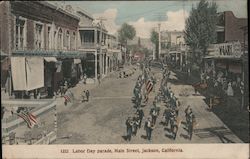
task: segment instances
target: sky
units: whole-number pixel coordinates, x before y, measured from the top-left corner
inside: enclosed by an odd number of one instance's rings
[[[196,6],[199,1],[197,0],[176,0],[174,1],[67,1],[62,3],[71,5],[75,8],[77,7],[86,11],[91,14],[95,18],[102,17],[106,19],[104,22],[106,28],[111,34],[115,34],[122,24],[125,22],[135,27],[137,36],[143,38],[150,38],[150,31],[157,28],[160,21],[161,26],[161,30],[167,30],[171,31],[175,30],[182,31],[185,27],[185,20],[189,15],[192,6]],[[218,6],[218,12],[227,11],[232,11],[236,17],[243,18],[247,18],[247,0],[210,0],[210,2],[216,2]]]

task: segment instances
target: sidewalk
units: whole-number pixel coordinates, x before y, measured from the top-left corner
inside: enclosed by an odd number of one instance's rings
[[[211,119],[216,118],[219,120],[225,125],[243,141],[245,142],[249,142],[249,133],[248,129],[249,127],[249,123],[248,118],[249,120],[249,116],[248,112],[244,111],[240,112],[239,109],[235,109],[240,105],[238,98],[237,100],[235,96],[231,101],[229,106],[227,103],[223,102],[220,104],[216,106],[214,106],[212,112],[209,112],[205,111],[205,110],[208,106],[208,104],[210,95],[214,93],[212,89],[208,89],[210,90],[198,91],[204,98],[204,102],[203,100],[200,104],[204,106],[203,109],[205,112],[200,112],[204,114],[204,117],[208,115],[209,115]],[[198,78],[196,77],[192,77],[188,80],[185,79],[185,73],[178,71],[174,70],[179,81],[184,81],[183,84],[191,84],[197,82]],[[190,87],[191,91],[193,88],[191,85]],[[216,123],[215,120],[214,123]],[[212,119],[211,122],[213,121]]]

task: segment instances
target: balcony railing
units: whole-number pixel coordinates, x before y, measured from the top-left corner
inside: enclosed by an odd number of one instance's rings
[[[89,42],[84,42],[83,44],[82,42],[80,48],[83,49],[93,49],[98,47],[101,45]]]

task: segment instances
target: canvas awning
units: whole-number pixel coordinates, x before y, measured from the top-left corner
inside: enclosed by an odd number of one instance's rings
[[[24,90],[28,91],[43,87],[44,87],[44,63],[43,58],[37,57],[11,57],[11,70],[13,81],[13,89],[16,90]]]
[[[44,57],[44,60],[47,62],[57,62],[57,59],[54,57]]]

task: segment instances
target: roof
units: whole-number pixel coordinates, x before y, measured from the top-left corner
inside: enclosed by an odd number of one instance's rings
[[[59,7],[54,5],[54,4],[44,1],[36,1],[36,2],[48,7],[55,10],[67,15],[75,19],[79,20],[81,19],[77,16],[71,13],[70,13],[67,11]]]

